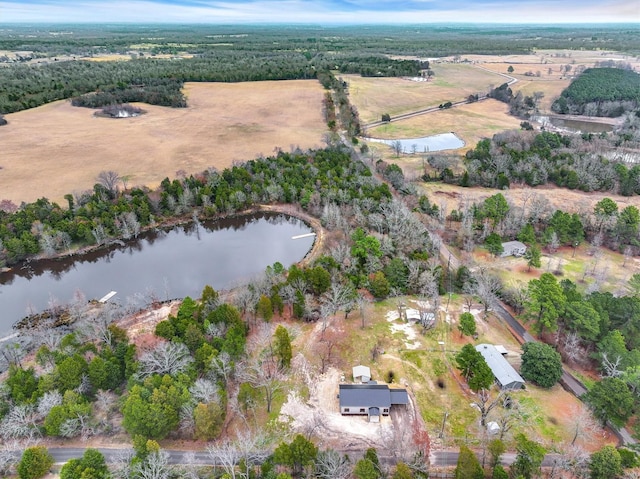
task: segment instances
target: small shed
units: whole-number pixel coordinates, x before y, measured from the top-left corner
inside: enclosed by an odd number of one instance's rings
[[[368,383],[371,379],[371,375],[370,368],[362,365],[359,365],[352,368],[353,381],[363,383]]]
[[[500,256],[502,257],[513,256],[518,257],[522,256],[526,253],[527,247],[525,244],[519,241],[510,241],[502,243],[503,251]]]
[[[489,435],[494,435],[499,433],[501,428],[500,429],[500,425],[497,422],[493,421],[487,423],[487,431]]]
[[[486,344],[480,344],[475,347],[482,355],[493,373],[497,383],[504,390],[512,390],[523,389],[525,381],[498,350],[494,345]]]

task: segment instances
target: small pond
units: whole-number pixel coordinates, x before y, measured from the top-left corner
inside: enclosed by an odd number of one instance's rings
[[[194,225],[177,226],[171,229],[148,232],[129,242],[70,258],[33,262],[18,266],[11,272],[0,274],[0,337],[9,333],[13,324],[31,312],[39,312],[47,308],[52,299],[61,304],[69,303],[77,289],[82,291],[87,299],[100,299],[111,291],[118,291],[113,300],[124,304],[136,295],[154,296],[161,300],[190,296],[197,298],[206,284],[218,289],[230,288],[263,272],[267,266],[279,261],[286,267],[303,259],[313,245],[314,236],[307,236],[297,239],[291,237],[312,233],[312,229],[301,220],[282,214],[259,214]]]
[[[542,126],[548,127],[548,125],[564,131],[575,133],[594,133],[611,132],[613,129],[613,125],[606,123],[602,123],[595,121],[587,121],[581,120],[560,118],[556,116],[535,116],[531,118]]]
[[[453,132],[417,138],[401,139],[393,139],[395,140],[372,138],[365,138],[365,141],[372,142],[383,143],[391,146],[400,142],[402,148],[402,152],[406,154],[432,152],[456,149],[463,147],[466,143],[456,135]]]

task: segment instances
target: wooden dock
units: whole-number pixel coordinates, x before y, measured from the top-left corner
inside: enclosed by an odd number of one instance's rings
[[[111,291],[103,297],[97,302],[101,303],[105,303],[110,300],[113,296],[114,296],[118,293],[115,291]]]
[[[300,235],[292,236],[292,238],[290,239],[294,240],[309,237],[314,236],[317,234],[314,232],[310,233]]]

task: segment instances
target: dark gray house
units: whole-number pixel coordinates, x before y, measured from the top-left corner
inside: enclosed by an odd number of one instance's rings
[[[388,416],[392,406],[409,404],[407,389],[391,389],[385,384],[381,385],[377,384],[339,384],[339,404],[341,415],[367,415],[370,422],[380,422],[380,416]]]

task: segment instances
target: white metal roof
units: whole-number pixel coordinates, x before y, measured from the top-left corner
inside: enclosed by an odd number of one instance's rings
[[[352,372],[353,372],[353,376],[354,378],[361,377],[366,377],[371,378],[371,375],[370,368],[366,366],[360,365],[353,367]]]
[[[496,350],[501,354],[504,355],[508,354],[508,350],[502,345],[495,345]]]
[[[502,243],[502,247],[506,250],[508,249],[515,248],[521,249],[522,248],[526,249],[526,245],[523,243],[519,241],[508,241],[510,242],[506,242]]]
[[[524,380],[512,366],[508,362],[496,348],[494,345],[486,344],[480,344],[476,346],[476,350],[480,352],[491,369],[497,381],[503,387],[510,387],[516,385],[515,383],[524,384]]]

